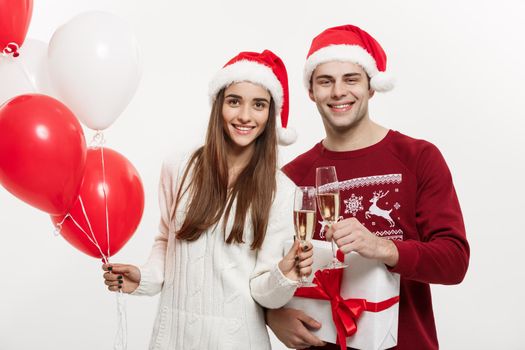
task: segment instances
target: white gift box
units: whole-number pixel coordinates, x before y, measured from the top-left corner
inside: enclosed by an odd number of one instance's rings
[[[364,258],[353,252],[345,255],[345,262],[348,266],[343,272],[340,294],[343,299],[355,298],[365,299],[369,302],[378,303],[399,295],[399,287],[400,279],[399,274],[389,272],[383,263],[376,260]],[[387,349],[393,347],[397,344],[398,323],[398,310],[399,302],[384,310],[379,312],[364,311],[357,321],[357,333],[347,338],[347,347],[370,350]],[[295,296],[285,307],[300,309],[321,323],[322,327],[318,330],[312,332],[319,338],[330,343],[336,343],[337,334],[332,315],[330,301]],[[332,260],[332,251],[330,242],[312,240],[314,251],[313,273],[307,280],[312,281],[315,271],[323,267]],[[285,242],[284,253],[288,252],[293,241]]]

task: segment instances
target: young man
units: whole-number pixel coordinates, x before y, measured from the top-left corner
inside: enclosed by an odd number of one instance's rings
[[[431,301],[430,283],[455,284],[462,282],[468,266],[469,250],[461,212],[449,170],[439,150],[429,142],[414,139],[379,125],[371,120],[368,111],[368,103],[376,91],[388,91],[394,86],[386,71],[386,55],[377,41],[358,27],[347,25],[325,30],[313,40],[306,62],[304,78],[311,100],[316,103],[326,131],[326,138],[285,166],[282,170],[298,185],[314,185],[316,167],[335,165],[340,187],[340,214],[345,218],[326,231],[328,241],[332,236],[344,254],[354,251],[364,257],[381,261],[392,271],[401,275],[399,311],[398,349],[439,349]],[[267,322],[279,339],[288,347],[299,348],[318,346],[323,349],[340,349],[335,344],[324,344],[308,330],[322,326],[300,310],[282,308],[267,311]],[[319,239],[320,225],[318,225],[315,238]]]

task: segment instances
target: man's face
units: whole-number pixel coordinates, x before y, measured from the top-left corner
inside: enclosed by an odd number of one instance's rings
[[[310,99],[315,102],[322,117],[327,132],[331,131],[337,134],[342,134],[358,126],[364,119],[368,119],[368,100],[373,96],[374,91],[370,89],[367,75],[360,65],[349,62],[332,61],[318,65],[313,73],[312,78],[311,88],[309,92]]]

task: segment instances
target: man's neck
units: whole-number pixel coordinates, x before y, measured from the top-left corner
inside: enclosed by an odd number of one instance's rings
[[[333,130],[327,130],[327,136],[322,142],[324,147],[329,150],[338,152],[353,151],[374,145],[383,139],[388,134],[388,129],[368,119],[369,120],[364,121],[354,128],[347,130],[344,132],[337,132]]]

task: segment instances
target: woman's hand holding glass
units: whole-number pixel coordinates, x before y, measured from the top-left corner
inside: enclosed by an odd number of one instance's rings
[[[309,276],[312,272],[313,254],[313,247],[311,242],[308,242],[303,245],[296,239],[288,252],[279,263],[279,268],[285,277],[286,276],[289,280],[299,281],[301,286],[301,278]]]
[[[308,261],[311,265],[313,262],[313,253],[311,241],[316,223],[316,192],[315,187],[309,186],[296,187],[294,199],[294,223],[296,235],[296,243],[300,243],[300,248],[298,251],[298,258],[305,252],[309,252]],[[311,273],[311,268],[308,274],[304,273],[300,273],[300,286],[316,286],[305,278]],[[303,261],[299,259],[299,269]]]

